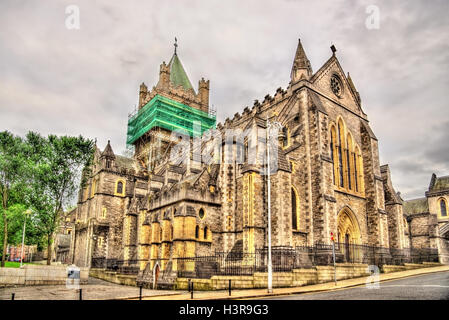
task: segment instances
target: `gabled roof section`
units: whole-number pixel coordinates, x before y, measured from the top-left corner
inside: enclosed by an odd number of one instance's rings
[[[349,94],[348,97],[351,97],[353,101],[358,112],[359,112],[364,116],[366,116],[361,107],[361,101],[359,93],[357,92],[353,83],[352,79],[348,79],[335,54],[335,52],[318,71],[310,78],[310,82],[318,85],[321,78],[322,78],[328,74],[330,69],[334,68],[334,70],[338,70],[338,75],[344,86]]]
[[[175,52],[172,57],[169,63],[170,73],[170,81],[175,87],[178,86],[182,86],[185,90],[189,90],[190,89],[194,90],[192,85],[180,60],[176,52]]]
[[[430,191],[440,191],[449,190],[449,176],[444,176],[440,177],[436,177],[435,181],[429,190]]]
[[[411,214],[425,213],[429,212],[429,210],[427,198],[423,197],[425,198],[421,198],[405,201],[403,204],[403,212],[408,215]]]

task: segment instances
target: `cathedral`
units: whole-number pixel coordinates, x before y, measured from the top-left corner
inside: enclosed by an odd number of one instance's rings
[[[216,116],[209,104],[209,80],[201,79],[196,90],[186,73],[176,49],[168,64],[164,62],[160,65],[158,82],[150,90],[144,83],[140,84],[138,109],[128,118],[127,144],[133,148],[134,155],[130,158],[115,154],[111,142],[102,150],[96,148],[93,167],[86,186],[79,191],[78,207],[69,214],[74,228],[71,249],[72,262],[79,266],[95,267],[98,262],[116,259],[126,265],[138,267],[140,273],[179,269],[177,262],[180,258],[208,256],[220,253],[253,253],[268,246],[267,211],[271,210],[271,245],[278,248],[291,248],[336,242],[354,245],[365,245],[396,249],[418,247],[439,249],[445,237],[449,239],[447,210],[431,231],[428,222],[442,200],[447,209],[449,187],[446,180],[445,191],[434,190],[441,180],[434,177],[428,196],[435,198],[426,206],[423,199],[406,204],[393,187],[388,165],[380,165],[378,141],[362,108],[362,99],[349,74],[344,72],[336,54],[336,48],[332,45],[330,58],[314,73],[302,43],[298,42],[287,87],[277,89],[222,123],[216,123]],[[266,148],[273,155],[269,161],[254,154],[265,154],[264,145],[269,139],[276,139],[276,148]],[[278,132],[275,138],[267,137],[270,124],[276,124]],[[181,149],[178,142],[186,138],[194,148]],[[194,155],[198,152],[215,160],[206,163]],[[415,225],[427,227],[424,233],[415,231]],[[267,163],[273,168],[267,176]],[[419,233],[421,238],[411,236]]]

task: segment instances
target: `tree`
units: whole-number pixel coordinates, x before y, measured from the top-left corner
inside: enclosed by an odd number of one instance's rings
[[[63,214],[64,209],[76,195],[79,185],[84,186],[87,179],[87,175],[81,174],[83,170],[89,169],[92,163],[94,151],[94,144],[92,140],[86,139],[81,136],[77,137],[61,136],[49,135],[47,139],[34,132],[29,132],[26,137],[28,147],[27,156],[33,163],[32,177],[30,181],[31,192],[28,192],[28,200],[38,218],[41,231],[45,234],[47,250],[48,254],[47,259],[47,264],[51,264],[51,245],[54,234],[57,227]]]
[[[6,254],[8,239],[8,223],[9,221],[7,211],[14,198],[9,196],[12,194],[19,194],[21,193],[16,191],[22,187],[25,176],[26,168],[28,162],[24,156],[24,148],[23,140],[7,131],[0,132],[0,184],[1,206],[3,229],[3,242],[1,267],[5,267]]]

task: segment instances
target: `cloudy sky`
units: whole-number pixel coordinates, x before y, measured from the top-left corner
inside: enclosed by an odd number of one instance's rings
[[[315,72],[331,56],[330,45],[334,44],[343,69],[350,73],[362,98],[363,108],[379,141],[381,162],[390,164],[394,184],[406,199],[423,196],[433,171],[438,175],[449,175],[449,112],[448,107],[449,71],[449,1],[293,1],[233,1],[229,0],[187,1],[41,1],[1,0],[0,8],[0,129],[23,135],[29,130],[47,133],[78,135],[95,138],[102,149],[109,138],[117,154],[125,149],[127,117],[137,102],[139,84],[143,81],[150,87],[157,83],[160,62],[168,62],[173,52],[174,36],[178,38],[178,53],[195,88],[202,76],[212,81],[210,102],[217,110],[218,121],[222,121],[268,93],[274,94],[277,87],[288,85],[291,66],[297,43],[300,37]],[[69,4],[79,6],[80,30],[66,28],[66,8]],[[369,15],[366,11],[369,5],[378,6],[380,15],[379,29],[368,29],[365,23]]]

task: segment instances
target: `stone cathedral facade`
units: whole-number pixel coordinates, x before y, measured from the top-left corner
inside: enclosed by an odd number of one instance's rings
[[[176,51],[168,64],[161,63],[158,83],[150,89],[144,84],[140,85],[138,111],[129,117],[127,143],[134,146],[134,156],[129,158],[115,154],[109,141],[103,152],[97,148],[93,170],[86,187],[79,192],[78,207],[71,213],[74,229],[71,252],[73,263],[82,266],[91,266],[94,259],[101,258],[137,262],[141,270],[158,268],[176,270],[176,258],[210,255],[216,252],[252,252],[267,245],[267,178],[259,161],[248,163],[248,156],[260,149],[259,138],[263,137],[268,121],[280,124],[277,151],[274,166],[278,168],[271,176],[272,245],[280,247],[292,247],[320,243],[331,244],[331,231],[340,243],[361,244],[401,249],[410,247],[409,227],[401,198],[392,185],[389,168],[379,163],[378,141],[362,108],[361,97],[348,73],[344,72],[336,56],[336,48],[332,46],[332,55],[315,73],[299,40],[291,71],[291,81],[285,89],[279,88],[222,123],[216,124],[214,115],[209,108],[209,80],[200,79],[197,91],[193,88]],[[181,164],[171,163],[169,156],[177,142],[171,131],[181,128],[190,138],[195,132],[195,122],[199,135],[213,128],[225,137],[225,131],[231,129],[256,133],[256,143],[249,143],[250,138],[222,140],[211,154],[223,158],[227,154],[231,160],[208,164],[195,160],[191,152],[182,155],[184,160]],[[426,243],[427,247],[438,248],[439,234]],[[202,142],[199,149],[207,148],[208,142]],[[232,160],[243,154],[241,162]]]

